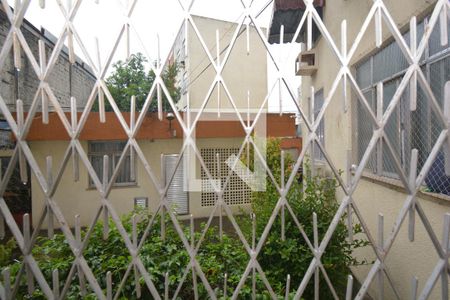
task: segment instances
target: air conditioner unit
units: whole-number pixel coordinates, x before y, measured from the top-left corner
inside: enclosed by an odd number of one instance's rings
[[[318,68],[318,64],[317,55],[315,50],[312,50],[308,51],[302,51],[298,56],[295,63],[295,71],[297,76],[312,76],[316,72]]]

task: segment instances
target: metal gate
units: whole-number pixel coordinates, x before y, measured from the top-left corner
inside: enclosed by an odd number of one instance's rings
[[[376,257],[357,294],[352,294],[352,276],[348,278],[347,299],[363,299],[372,283],[378,282],[382,294],[384,277],[392,285],[396,285],[385,265],[385,261],[407,216],[413,219],[416,212],[436,250],[438,259],[430,262],[435,268],[421,291],[417,291],[417,281],[411,282],[412,298],[427,299],[437,281],[441,281],[440,296],[448,300],[450,214],[445,214],[443,240],[439,239],[416,196],[440,150],[450,151],[450,85],[446,86],[445,109],[441,108],[432,92],[419,64],[433,28],[441,26],[443,43],[447,43],[447,21],[450,4],[447,0],[437,0],[419,46],[410,47],[404,39],[384,2],[375,0],[352,46],[348,50],[346,44],[346,21],[342,27],[342,48],[338,47],[317,12],[312,0],[305,0],[306,8],[294,40],[303,26],[307,28],[307,47],[311,48],[312,22],[316,23],[326,43],[339,62],[340,69],[332,90],[325,94],[322,110],[312,119],[298,106],[298,112],[306,129],[303,138],[303,149],[286,183],[273,182],[281,196],[262,235],[253,245],[242,233],[228,205],[222,198],[222,186],[214,186],[218,199],[207,224],[208,228],[216,210],[224,211],[237,233],[250,258],[240,281],[231,297],[236,299],[247,278],[255,273],[259,276],[273,299],[277,298],[258,261],[258,257],[276,217],[282,212],[291,210],[286,197],[295,175],[305,160],[306,155],[315,147],[319,149],[344,193],[335,216],[321,241],[306,241],[314,257],[300,285],[291,287],[295,292],[295,299],[300,299],[307,285],[322,268],[322,256],[341,218],[348,212],[362,225]],[[200,280],[212,300],[218,297],[198,262],[197,255],[203,239],[193,243],[189,241],[171,207],[167,195],[176,172],[169,176],[168,182],[158,181],[145,155],[135,139],[153,97],[148,97],[141,112],[137,113],[132,102],[130,122],[126,121],[111,95],[105,83],[106,70],[120,40],[126,39],[129,28],[127,21],[134,11],[136,0],[130,2],[125,11],[126,17],[112,52],[105,65],[95,64],[86,50],[74,24],[80,5],[88,0],[76,0],[67,8],[58,0],[65,23],[51,55],[46,59],[44,45],[39,42],[40,52],[37,58],[20,28],[31,0],[15,1],[16,9],[12,10],[6,0],[1,0],[11,25],[0,53],[0,67],[5,69],[5,63],[12,48],[16,68],[20,70],[20,54],[26,56],[40,83],[39,88],[26,116],[21,99],[16,101],[17,118],[8,106],[8,99],[0,98],[0,110],[15,136],[16,144],[10,163],[1,181],[0,194],[3,195],[16,163],[20,163],[23,181],[27,181],[26,167],[28,163],[45,196],[45,209],[39,217],[39,226],[30,232],[29,216],[25,216],[23,232],[16,224],[2,195],[0,199],[1,225],[6,223],[18,244],[23,260],[18,280],[10,282],[9,269],[4,269],[0,293],[2,299],[14,299],[22,277],[26,278],[30,291],[37,282],[44,296],[50,299],[64,298],[73,276],[82,274],[85,285],[101,300],[121,297],[121,286],[114,293],[111,284],[111,273],[106,274],[106,280],[95,278],[83,255],[83,250],[89,240],[90,232],[82,238],[76,225],[75,234],[71,231],[54,195],[66,167],[72,157],[86,167],[101,200],[94,223],[101,217],[110,218],[119,231],[131,257],[131,262],[125,277],[133,276],[131,270],[143,277],[147,289],[154,299],[168,298],[168,293],[161,293],[154,284],[139,255],[143,243],[153,224],[153,218],[140,242],[128,234],[109,198],[121,165],[130,151],[143,163],[153,184],[158,187],[160,198],[157,214],[162,211],[167,213],[189,255],[190,262],[183,274],[193,271]],[[374,127],[367,145],[353,176],[342,177],[318,137],[317,131],[340,82],[352,87]],[[369,103],[356,82],[349,65],[358,45],[374,19],[376,24],[375,36],[377,45],[382,45],[382,19],[397,42],[409,65],[387,109],[375,115]],[[359,185],[365,168],[382,139],[392,153],[393,161],[407,194],[394,226],[388,235],[383,238],[382,217],[380,223],[379,241],[376,240],[352,197]],[[385,132],[387,121],[400,101],[402,93],[410,84],[422,86],[428,103],[443,126],[421,170],[417,170],[418,152],[413,150],[409,169],[411,174],[405,174]],[[73,43],[77,43],[85,55],[96,76],[95,86],[80,118],[77,117],[75,100],[71,104],[71,118],[67,117],[47,81],[67,38],[69,47],[69,54],[73,60]],[[105,156],[103,163],[103,179],[97,175],[80,140],[80,134],[98,94],[100,118],[104,120],[104,103],[108,101],[129,138],[111,177],[108,174],[110,160]],[[42,122],[48,122],[48,103],[53,106],[70,139],[70,144],[65,153],[57,173],[52,176],[52,157],[47,158],[47,174],[41,170],[27,141],[28,133],[41,101],[43,92],[48,96],[42,102]],[[53,235],[53,217],[57,221],[75,259],[63,291],[59,290],[59,279],[57,269],[53,274],[53,285],[46,280],[31,252],[44,220],[49,219],[49,234]],[[161,94],[166,95],[186,138],[181,155],[189,147],[193,147],[196,156],[202,161],[199,151],[190,138],[195,131],[198,118],[191,124],[185,123],[162,79],[163,66],[158,59],[155,69],[156,79],[148,94],[158,94],[160,119],[162,116]],[[179,1],[186,22],[192,25],[217,75],[212,85],[220,84],[226,87],[222,74],[232,47],[225,52],[223,59],[216,59],[206,46],[190,12],[193,2]],[[254,24],[255,16],[250,9],[253,1],[241,1],[243,13],[230,44],[235,44],[239,32],[248,20]],[[263,30],[256,28],[274,64],[278,69],[278,58],[271,53]],[[240,119],[246,133],[246,141],[252,143],[253,126]],[[281,72],[280,81],[289,92],[294,102],[298,104],[296,93],[289,88]],[[378,86],[378,101],[382,96],[383,84]],[[176,165],[183,161],[179,155]],[[204,101],[212,94],[212,87]],[[304,234],[300,225],[298,234]],[[214,182],[213,177],[207,172],[208,177]],[[270,179],[272,170],[267,169]],[[109,231],[105,225],[105,235]]]

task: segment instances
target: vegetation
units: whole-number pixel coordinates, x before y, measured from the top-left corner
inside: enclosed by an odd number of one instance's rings
[[[306,272],[314,256],[301,234],[297,225],[287,209],[285,209],[285,241],[281,237],[282,227],[280,215],[276,218],[258,259],[269,281],[275,290],[281,295],[284,290],[287,274],[291,275],[291,286],[298,287]],[[336,200],[335,192],[337,185],[335,178],[310,177],[308,163],[306,163],[305,174],[300,179],[300,174],[296,174],[286,198],[296,218],[303,228],[312,245],[314,239],[313,228],[313,213],[317,214],[319,242],[322,240],[339,206]],[[353,249],[366,246],[368,241],[355,238],[352,242],[348,241],[348,228],[342,218],[339,223],[321,259],[323,265],[340,298],[344,295],[347,276],[350,272],[349,266],[367,263],[367,261],[358,261],[351,255]],[[271,180],[267,178],[266,191],[253,193],[252,207],[256,217],[256,237],[261,236],[280,197],[279,193]],[[266,162],[278,185],[281,181],[281,152],[279,139],[269,139],[267,143]],[[320,298],[329,299],[333,298],[322,275],[320,275]],[[314,277],[311,278],[303,296],[307,299],[314,299]],[[294,161],[287,153],[285,157],[286,182],[291,174]],[[353,228],[354,236],[362,232],[360,224],[355,224]],[[243,226],[250,237],[251,224],[248,220]],[[250,153],[250,161],[254,160],[252,151]]]
[[[282,298],[285,293],[286,277],[290,273],[292,292],[298,287],[313,258],[312,251],[307,245],[293,219],[286,209],[285,240],[281,240],[281,219],[277,217],[257,259],[276,294]],[[230,232],[224,233],[222,241],[215,227],[211,227],[207,231],[199,251],[196,257],[209,283],[219,297],[223,297],[224,273],[228,274],[227,287],[227,295],[231,296],[242,276],[250,258],[237,235]],[[189,264],[190,258],[177,232],[167,218],[166,240],[162,240],[160,234],[160,221],[157,217],[140,251],[140,258],[160,294],[164,294],[164,278],[166,271],[169,275],[171,297],[181,281],[184,271]],[[317,213],[319,240],[322,240],[338,207],[335,198],[335,188],[336,182],[332,179],[304,176],[304,183],[296,178],[287,196],[287,200],[297,219],[303,227],[310,241],[313,241],[312,214]],[[116,291],[132,259],[115,225],[110,220],[110,233],[107,239],[103,240],[103,226],[100,222],[95,226],[83,255],[102,288],[106,288],[105,275],[108,270],[112,272],[113,290]],[[347,239],[348,232],[345,223],[340,221],[321,260],[340,297],[343,295],[350,265],[364,263],[354,259],[351,255],[353,249],[367,245],[367,241],[355,239],[351,244]],[[39,237],[32,253],[50,284],[53,269],[59,269],[62,289],[74,259],[73,255],[62,234],[56,234],[53,239]],[[257,219],[256,223],[257,243],[279,198],[279,194],[269,179],[266,192],[254,192],[252,206]],[[274,139],[268,141],[267,162],[275,178],[279,182],[281,165],[279,140]],[[132,271],[121,292],[122,299],[136,299],[134,276]],[[178,296],[182,299],[192,299],[194,294],[191,274],[190,270]],[[151,217],[144,212],[137,212],[139,220],[137,231],[140,241]],[[247,216],[242,216],[238,220],[247,240],[251,241],[252,225]],[[78,278],[75,274],[67,295],[69,299],[76,299],[81,297]],[[257,299],[270,299],[269,295],[259,275],[256,275]],[[250,299],[252,294],[251,281],[248,278],[240,293],[240,299]],[[321,274],[320,279],[320,295],[324,300],[333,298]],[[304,299],[314,299],[312,278],[303,295]],[[207,292],[198,276],[198,290],[200,299],[208,298]],[[13,280],[22,265],[18,262],[9,262]],[[131,235],[131,215],[123,217],[122,222],[127,232]],[[285,157],[286,179],[290,174],[293,162],[290,157]],[[142,287],[144,299],[151,298],[142,276],[139,280]],[[26,279],[22,277],[19,297],[26,297]],[[186,239],[191,240],[189,226],[182,225]],[[33,298],[45,298],[40,290],[36,289]],[[196,243],[201,237],[202,230],[195,233]],[[356,225],[353,229],[355,234],[361,232],[360,226]],[[96,298],[91,290],[88,298]],[[83,231],[81,236],[85,237],[87,232]]]
[[[160,294],[164,294],[164,282],[165,272],[169,274],[171,296],[176,289],[189,262],[189,256],[174,228],[167,223],[165,242],[161,239],[159,222],[157,219],[151,230],[154,234],[148,236],[141,250],[139,256]],[[211,285],[215,288],[217,293],[221,295],[225,272],[228,274],[228,284],[232,286],[237,285],[248,258],[238,240],[225,234],[221,242],[214,227],[207,231],[203,245],[197,255],[198,260]],[[121,236],[111,220],[108,239],[103,239],[103,226],[100,222],[95,226],[86,249],[82,252],[95,277],[103,288],[107,287],[105,273],[111,270],[114,292],[119,285],[131,260],[130,256]],[[52,270],[58,269],[61,281],[60,286],[61,291],[68,275],[74,259],[73,255],[62,234],[56,234],[53,239],[39,237],[36,245],[33,249],[33,255],[37,261],[47,281],[51,284]],[[132,271],[121,293],[121,299],[136,299],[133,271]],[[179,294],[179,299],[193,299],[193,290],[191,272],[189,272],[181,290]],[[77,299],[81,297],[80,287],[77,275],[74,275],[67,297],[71,299]],[[151,217],[140,212],[137,231],[140,239]],[[150,294],[142,276],[139,281],[142,287],[143,299],[150,299]],[[131,234],[131,215],[123,217],[122,222],[127,232]],[[22,279],[19,298],[25,298],[27,292],[25,275]],[[20,268],[21,263],[17,262],[10,265],[13,281]],[[201,299],[207,298],[207,293],[198,277],[199,287],[199,295]],[[35,299],[45,299],[43,293],[37,288],[31,298]],[[90,290],[87,298],[95,299],[95,294]],[[187,226],[183,232],[190,239],[189,228]],[[195,236],[198,242],[201,234],[197,232]],[[82,236],[86,236],[86,231],[82,231]],[[248,294],[248,288],[242,292]],[[229,293],[233,292],[230,287]]]
[[[127,61],[119,61],[113,64],[113,73],[105,80],[109,91],[115,100],[117,105],[121,111],[130,111],[130,100],[133,95],[136,96],[136,109],[140,112],[155,80],[155,73],[151,70],[147,72],[146,67],[148,61],[141,53],[131,55]],[[180,91],[176,84],[176,77],[178,73],[178,65],[174,63],[167,66],[162,75],[163,80],[175,104],[179,99],[180,95]],[[170,111],[171,107],[167,99],[166,95],[162,92],[163,108],[164,111]],[[148,112],[153,112],[157,111],[156,93],[155,92]],[[105,111],[112,111],[109,101],[105,101]],[[93,110],[98,111],[98,103],[96,103]]]
[[[8,266],[11,262],[13,257],[13,253],[17,246],[15,240],[13,239],[9,239],[5,244],[1,244],[0,247],[0,268],[4,269],[3,268]]]

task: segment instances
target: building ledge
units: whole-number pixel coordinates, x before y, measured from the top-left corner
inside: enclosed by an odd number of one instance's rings
[[[395,179],[377,175],[373,174],[369,172],[364,172],[361,179],[374,183],[379,184],[393,190],[403,193],[407,194],[406,190],[400,180]],[[418,198],[425,199],[423,200],[431,201],[443,205],[450,206],[450,196],[443,194],[424,191],[420,190],[417,194]]]
[[[78,140],[126,140],[129,138],[120,121],[114,112],[105,112],[105,123],[100,122],[99,113],[91,111],[87,117],[84,125]],[[183,130],[177,119],[170,121],[165,117],[160,121],[157,113],[147,113],[136,136],[137,140],[166,139],[183,139]],[[27,137],[27,141],[47,141],[64,140],[69,141],[71,138],[68,133],[60,118],[56,112],[49,112],[49,124],[43,124],[41,117],[41,113],[37,112],[34,117],[29,133]],[[239,120],[225,120],[212,121],[204,120],[199,120],[196,126],[196,138],[242,138],[246,136],[245,130]],[[265,121],[266,133],[268,137],[296,137],[296,132],[295,119],[292,118],[293,114],[284,114],[281,116],[277,113],[267,113]],[[126,123],[129,124],[130,116],[130,112],[121,112],[121,116]],[[68,121],[71,118],[70,113],[66,111],[65,116]],[[82,113],[79,111],[77,120],[81,119]],[[16,118],[14,112],[12,117]]]

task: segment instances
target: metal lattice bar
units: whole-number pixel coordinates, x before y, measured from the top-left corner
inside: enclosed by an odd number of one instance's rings
[[[274,300],[277,296],[258,260],[276,219],[282,218],[282,240],[285,236],[285,209],[314,256],[298,287],[292,286],[290,275],[287,275],[285,298],[289,297],[289,289],[295,289],[295,299],[300,299],[312,279],[315,299],[319,299],[321,273],[335,300],[339,298],[321,259],[342,217],[347,214],[350,241],[353,219],[361,224],[376,258],[354,299],[363,299],[372,283],[377,282],[380,299],[384,297],[385,279],[392,289],[396,298],[401,299],[394,279],[385,262],[405,220],[409,216],[409,240],[414,241],[416,212],[439,257],[435,267],[421,292],[416,278],[412,280],[412,299],[427,299],[440,278],[442,299],[448,299],[450,214],[445,215],[442,243],[438,238],[420,202],[417,195],[440,150],[450,143],[450,120],[439,104],[420,66],[420,60],[425,51],[433,29],[439,24],[441,31],[441,44],[448,45],[447,27],[450,5],[447,0],[438,0],[422,38],[417,46],[417,26],[415,17],[410,21],[411,38],[409,47],[383,0],[375,0],[351,47],[347,47],[347,20],[341,22],[341,48],[337,45],[318,13],[312,0],[305,0],[306,7],[292,40],[296,40],[302,29],[307,28],[307,50],[312,49],[312,25],[316,25],[339,65],[339,70],[317,116],[308,117],[288,83],[283,68],[283,58],[273,54],[266,37],[256,20],[259,15],[252,14],[253,1],[241,1],[242,11],[224,55],[220,58],[218,30],[216,39],[217,55],[212,54],[192,15],[193,0],[187,5],[177,0],[184,15],[180,28],[191,26],[215,74],[192,124],[189,107],[184,120],[162,77],[170,52],[162,61],[158,42],[157,66],[149,65],[156,77],[140,112],[136,117],[136,99],[132,98],[130,123],[128,124],[108,88],[105,79],[122,38],[127,41],[127,57],[130,57],[130,27],[148,56],[148,52],[131,18],[137,2],[133,1],[124,7],[124,19],[112,49],[102,62],[97,38],[97,64],[93,61],[74,25],[82,0],[78,0],[65,7],[60,0],[56,1],[65,20],[62,30],[47,61],[44,42],[39,41],[39,59],[35,58],[21,28],[31,0],[17,1],[13,12],[7,0],[1,2],[11,25],[0,53],[0,68],[3,69],[12,48],[14,54],[15,68],[19,69],[22,50],[40,82],[25,118],[23,111],[23,102],[17,99],[16,119],[12,114],[4,98],[0,95],[0,110],[18,141],[0,185],[0,221],[5,220],[24,258],[15,282],[11,282],[9,268],[2,270],[3,282],[0,286],[0,298],[13,299],[17,294],[22,276],[26,277],[29,293],[33,293],[35,281],[48,299],[64,299],[74,277],[78,277],[83,296],[90,290],[100,299],[118,299],[129,277],[133,278],[136,294],[142,294],[139,277],[143,277],[146,287],[155,299],[169,299],[169,273],[164,274],[164,290],[161,296],[139,254],[152,229],[158,213],[164,226],[166,213],[189,256],[189,260],[173,296],[175,300],[191,272],[195,298],[198,299],[198,284],[202,284],[211,299],[218,298],[201,266],[197,256],[216,213],[220,214],[220,237],[222,238],[222,218],[227,217],[250,259],[231,297],[237,299],[248,278],[252,278],[252,295],[256,296],[256,275]],[[254,153],[280,196],[260,237],[256,237],[256,216],[252,218],[252,241],[247,240],[223,194],[230,182],[232,168],[226,176],[224,184],[216,184],[193,138],[197,126],[216,87],[219,107],[217,112],[220,117],[220,89],[223,89],[240,124],[245,130],[244,142],[239,149],[238,158],[250,144],[255,148]],[[281,182],[277,182],[274,174],[252,137],[256,126],[277,84],[280,92],[283,87],[296,107],[306,129],[303,148],[285,182],[284,151],[281,157],[282,166]],[[250,52],[249,37],[249,24],[253,26],[279,76],[278,80],[269,91],[251,124],[249,116],[244,120],[223,74],[242,29],[247,31],[247,53]],[[381,47],[383,20],[409,65],[387,108],[383,112],[383,86],[379,84],[378,109],[376,115],[350,70],[350,63],[373,19],[375,23],[375,42],[377,47]],[[308,153],[313,153],[314,146],[318,148],[343,193],[338,209],[324,236],[319,240],[316,213],[312,215],[313,241],[309,239],[302,224],[286,198]],[[343,114],[349,111],[348,86],[353,90],[375,129],[355,173],[351,174],[351,156],[347,157],[347,180],[343,179],[328,149],[319,140],[317,132],[341,83],[343,88]],[[405,201],[388,235],[384,236],[383,215],[379,216],[378,239],[375,239],[357,204],[353,199],[371,155],[381,146],[392,156],[395,169],[406,192]],[[405,170],[392,142],[386,132],[386,127],[409,84],[411,92],[410,111],[417,109],[417,86],[421,87],[432,110],[443,127],[422,168],[418,170],[418,149],[412,151],[409,174]],[[218,196],[199,239],[195,239],[193,216],[190,216],[190,239],[186,236],[180,221],[171,209],[167,194],[187,149],[191,149]],[[110,200],[114,184],[129,153],[142,163],[151,183],[157,191],[159,197],[157,207],[139,240],[136,232],[137,220],[133,217],[131,235],[127,232]],[[165,96],[185,136],[175,168],[165,183],[165,175],[159,180],[136,139],[152,102],[157,102],[159,120],[163,119],[161,99]],[[97,96],[99,101],[100,121],[105,122],[105,96],[128,139],[110,177],[108,155],[103,160],[103,178],[99,177],[79,139]],[[48,80],[67,40],[70,60],[74,60],[74,43],[78,45],[95,75],[95,85],[78,120],[76,99],[71,98],[71,117],[69,121]],[[81,160],[99,195],[99,207],[82,240],[79,215],[75,219],[75,234],[71,229],[54,196],[72,156],[75,181],[79,178],[78,164]],[[106,288],[102,288],[83,255],[95,225],[103,214],[104,238],[108,236],[110,219],[120,235],[131,258],[125,273],[114,294],[111,271],[105,274]],[[52,172],[53,158],[47,157],[45,176],[26,140],[38,109],[42,102],[42,123],[48,124],[48,105],[52,106],[70,139],[56,173]],[[30,231],[30,216],[25,214],[23,231],[17,226],[3,196],[17,162],[20,166],[23,182],[29,180],[26,168],[27,163],[44,195],[45,204],[34,231]],[[54,235],[55,219],[74,257],[68,276],[61,290],[59,285],[61,275],[56,268],[52,273],[52,285],[47,282],[32,254],[32,250],[46,217],[49,237]],[[353,276],[347,278],[346,299],[353,299]],[[223,293],[226,298],[228,274],[224,274]],[[282,99],[280,94],[280,113],[282,113]],[[45,1],[40,1],[40,6],[45,8]]]

